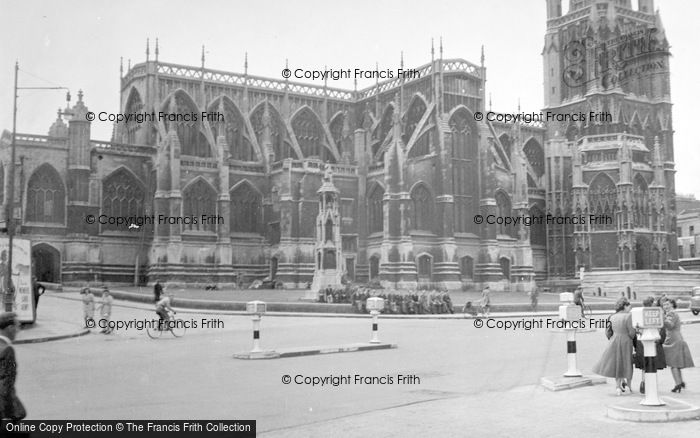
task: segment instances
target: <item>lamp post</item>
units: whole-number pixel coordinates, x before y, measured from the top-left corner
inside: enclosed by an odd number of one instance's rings
[[[14,75],[13,102],[13,122],[11,146],[11,158],[8,179],[8,198],[6,206],[6,225],[8,236],[7,265],[6,272],[1,274],[5,274],[5,291],[3,299],[4,303],[4,310],[8,312],[13,311],[14,295],[14,285],[12,281],[13,246],[14,232],[14,209],[15,175],[16,147],[16,130],[17,108],[18,90],[23,89],[48,89],[52,90],[61,89],[69,90],[65,87],[18,87],[18,74],[19,68],[18,61],[16,61]]]

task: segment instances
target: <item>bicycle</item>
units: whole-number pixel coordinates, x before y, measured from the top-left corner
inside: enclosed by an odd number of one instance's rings
[[[182,319],[175,319],[174,316],[175,312],[171,311],[168,311],[168,321],[159,320],[157,327],[153,327],[147,326],[146,331],[149,337],[153,339],[160,338],[165,331],[170,331],[175,338],[182,337],[186,332],[186,327]]]
[[[593,312],[591,306],[587,305],[588,304],[584,304],[581,306],[581,317],[587,319],[592,319],[593,317]]]

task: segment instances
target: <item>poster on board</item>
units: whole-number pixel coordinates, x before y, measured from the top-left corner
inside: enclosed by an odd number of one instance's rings
[[[12,271],[12,280],[15,287],[15,293],[13,307],[13,311],[17,314],[19,321],[29,323],[35,321],[34,307],[32,289],[31,250],[31,244],[29,240],[13,238]],[[6,278],[8,270],[8,265],[9,257],[8,253],[9,247],[9,240],[6,236],[0,239],[0,291],[2,291],[2,297],[0,301],[3,301],[7,283]]]

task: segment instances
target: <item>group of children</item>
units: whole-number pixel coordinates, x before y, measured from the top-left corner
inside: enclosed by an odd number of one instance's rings
[[[109,323],[111,319],[111,315],[113,299],[109,290],[105,285],[102,291],[101,300],[98,311],[103,321],[99,325],[105,327],[99,332],[106,334],[110,334],[112,330]],[[81,290],[84,314],[85,328],[94,328],[95,326],[94,318],[95,310],[95,297],[89,287],[85,286]]]

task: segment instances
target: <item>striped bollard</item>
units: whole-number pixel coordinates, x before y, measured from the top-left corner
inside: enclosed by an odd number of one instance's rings
[[[645,374],[644,378],[645,390],[645,398],[640,403],[641,405],[652,406],[661,406],[666,404],[658,397],[657,371],[656,362],[656,340],[659,338],[657,330],[651,329],[645,329],[641,338],[644,348],[644,362]]]
[[[639,404],[649,406],[661,406],[666,404],[658,397],[658,391],[656,361],[656,341],[660,339],[659,330],[663,325],[663,313],[661,308],[657,307],[644,307],[640,308],[635,308],[631,310],[632,325],[638,329],[642,329],[642,333],[640,339],[644,349],[644,375],[645,397]]]
[[[261,301],[252,301],[247,303],[246,308],[247,313],[252,315],[253,329],[253,345],[251,353],[257,353],[262,352],[260,345],[260,323],[262,314],[266,313],[266,303]]]
[[[581,371],[577,368],[576,345],[576,339],[575,337],[576,329],[567,329],[567,370],[564,376],[567,377],[581,377],[582,375]],[[578,310],[578,306],[575,306],[575,309]]]
[[[372,344],[376,344],[380,343],[378,336],[378,317],[381,311],[384,307],[384,299],[377,297],[372,297],[367,299],[367,309],[369,310],[372,317],[372,334],[371,338],[369,342]]]
[[[564,374],[564,377],[581,377],[582,373],[578,369],[577,365],[576,336],[575,338],[576,328],[565,328],[567,335],[567,370]],[[564,321],[578,321],[581,316],[579,306],[573,305],[573,293],[560,293],[560,302],[565,303],[565,304],[559,307],[559,318]]]

